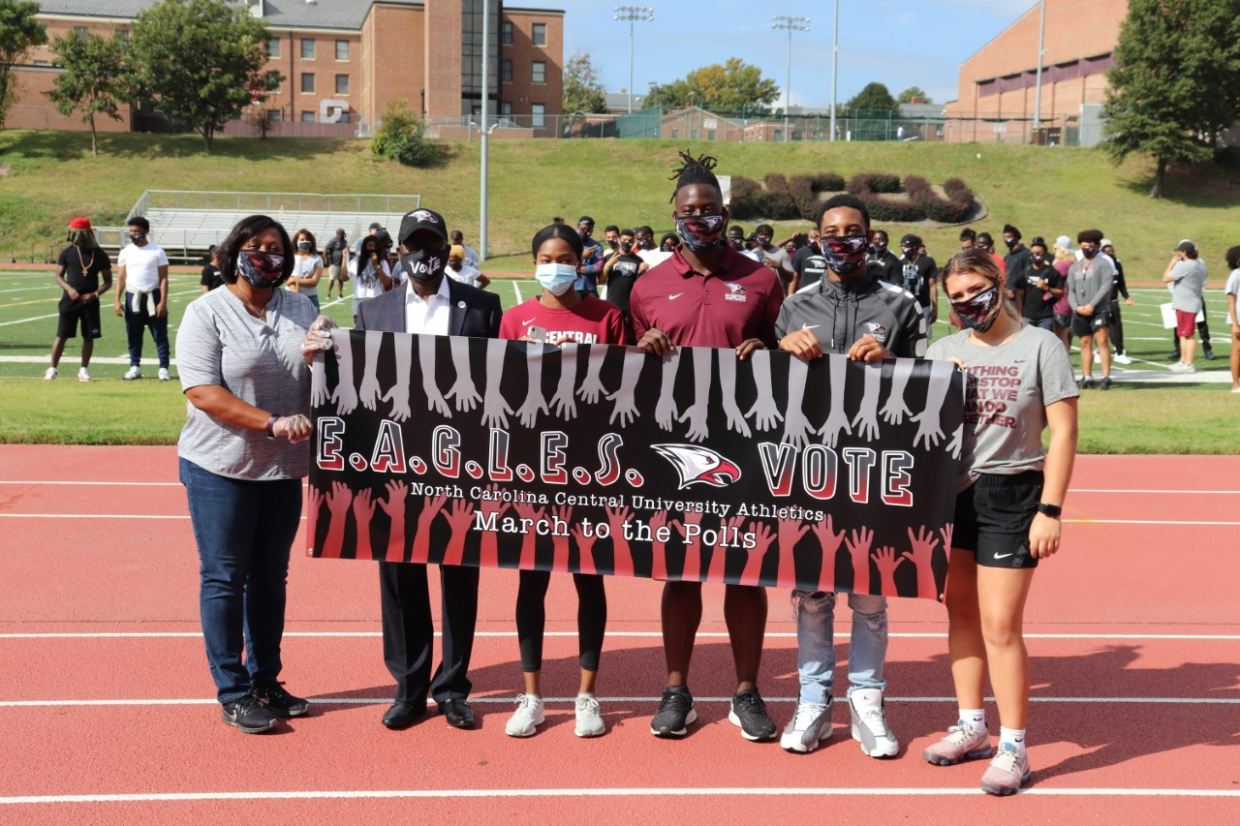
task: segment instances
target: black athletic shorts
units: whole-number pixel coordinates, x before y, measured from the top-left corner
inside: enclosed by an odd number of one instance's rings
[[[96,339],[101,337],[100,313],[98,300],[92,300],[85,304],[80,301],[74,302],[63,296],[58,307],[59,313],[59,320],[56,334],[58,338],[67,339],[76,338],[79,322],[81,326],[83,338],[90,339]]]
[[[1090,316],[1084,316],[1074,313],[1072,317],[1072,332],[1074,336],[1079,337],[1091,336],[1100,328],[1106,328],[1109,324],[1109,312],[1096,308],[1094,314]]]
[[[1034,568],[1039,560],[1030,554],[1029,533],[1043,490],[1043,474],[1036,470],[1013,475],[982,474],[974,484],[957,496],[952,544],[955,548],[975,553],[977,565],[988,567],[1013,568]]]

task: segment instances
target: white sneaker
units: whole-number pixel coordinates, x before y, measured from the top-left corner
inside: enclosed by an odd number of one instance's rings
[[[886,721],[882,692],[877,689],[861,689],[853,692],[849,698],[851,717],[851,735],[854,740],[858,741],[864,754],[876,758],[896,756],[899,750],[899,743],[889,728]]]
[[[131,380],[140,379],[142,375],[140,367],[136,366],[132,366],[123,376],[123,380]]]
[[[833,734],[831,719],[832,701],[828,697],[828,703],[824,705],[805,702],[798,700],[793,717],[782,734],[780,744],[782,748],[791,752],[808,753],[816,749],[822,741],[828,740]]]
[[[575,709],[576,721],[574,734],[579,737],[590,737],[602,735],[606,729],[605,724],[601,716],[598,702],[593,694],[580,694],[576,699]]]
[[[515,737],[529,737],[536,733],[536,727],[546,721],[543,711],[544,705],[542,698],[533,695],[521,694],[516,698],[517,708],[506,724],[506,734]]]
[[[53,380],[57,378],[58,374],[57,368],[53,367],[48,367],[43,376],[43,380]]]
[[[80,367],[77,373],[77,377],[79,381],[84,382],[89,382],[92,378],[87,368],[85,367]]]
[[[1113,359],[1116,363],[1124,365],[1130,365],[1133,361],[1131,357],[1125,354],[1118,353],[1113,356]]]
[[[172,377],[168,369],[161,367],[158,372],[158,377],[159,381],[170,381]]]

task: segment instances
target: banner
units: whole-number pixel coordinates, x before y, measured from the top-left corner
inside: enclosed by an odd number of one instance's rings
[[[682,348],[664,360],[621,346],[569,345],[341,330],[335,333],[336,347],[314,366],[312,396],[315,442],[307,499],[310,556],[580,572],[941,599],[947,568],[963,422],[963,379],[951,363],[900,359],[869,366],[832,355],[808,363],[780,352],[758,351],[742,362],[731,349]]]

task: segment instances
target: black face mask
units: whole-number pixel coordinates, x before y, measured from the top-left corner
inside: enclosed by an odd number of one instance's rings
[[[1041,254],[1031,254],[1031,261],[1036,264],[1042,263],[1046,260],[1046,256]]]
[[[133,243],[137,244],[142,241],[146,237],[144,233],[130,233],[129,238]]]
[[[1019,239],[1013,238],[1005,238],[1004,241],[1006,245],[1009,249],[1013,249],[1020,243]]]
[[[1093,259],[1098,255],[1099,251],[1097,248],[1090,248],[1082,247],[1081,250],[1083,256],[1087,259]]]
[[[618,243],[619,249],[622,253],[627,254],[631,252],[633,248],[633,243],[631,242],[620,241]]]
[[[447,255],[447,250],[443,249],[433,250],[426,248],[412,252],[403,254],[399,257],[401,265],[406,274],[413,280],[422,283],[431,282],[442,276],[446,265]]]

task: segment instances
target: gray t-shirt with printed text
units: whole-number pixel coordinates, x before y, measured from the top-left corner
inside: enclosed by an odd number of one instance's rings
[[[1044,408],[1058,401],[1079,395],[1071,363],[1060,340],[1051,332],[1026,324],[1017,335],[1001,345],[993,347],[981,346],[971,341],[971,331],[966,330],[934,342],[927,351],[927,358],[942,360],[954,357],[964,362],[966,373],[966,396],[959,490],[968,489],[981,474],[1010,475],[1044,469],[1045,457],[1041,436],[1048,423]]]
[[[1171,288],[1173,309],[1194,314],[1203,311],[1203,294],[1207,279],[1207,266],[1201,259],[1185,259],[1175,264],[1170,273],[1172,279]]]
[[[316,313],[308,298],[277,288],[266,307],[266,321],[252,316],[237,296],[226,288],[209,292],[188,305],[176,338],[178,369],[183,390],[205,385],[220,386],[251,405],[279,415],[309,414],[311,373],[301,354],[301,346]],[[195,408],[187,399],[187,420],[178,442],[178,455],[212,473],[234,479],[265,480],[305,477],[308,472],[311,440],[293,445],[286,438],[271,439],[262,431],[226,424]]]

